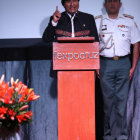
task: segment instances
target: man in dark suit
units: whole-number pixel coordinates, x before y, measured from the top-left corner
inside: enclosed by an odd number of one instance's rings
[[[58,9],[58,7],[56,7],[56,11],[54,13],[52,17],[51,15],[50,21],[48,25],[43,34],[43,40],[47,42],[52,42],[57,40],[57,37],[84,37],[88,36],[95,37],[95,41],[98,42],[98,35],[94,18],[92,15],[78,11],[79,7],[79,0],[61,0],[61,2],[65,9],[65,11],[61,13],[60,12]]]

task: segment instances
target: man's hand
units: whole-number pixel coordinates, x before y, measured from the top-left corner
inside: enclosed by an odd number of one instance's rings
[[[129,72],[129,80],[131,80],[133,76],[133,74],[135,70],[135,68],[131,68]]]
[[[131,80],[136,67],[139,57],[139,42],[138,42],[134,44],[133,45],[133,54],[132,67],[129,72],[129,79]]]
[[[59,10],[58,11],[58,6],[56,6],[56,10],[53,15],[53,20],[56,24],[58,22],[61,16],[61,14]]]
[[[96,73],[98,78],[100,79],[100,73],[98,68],[96,71]]]

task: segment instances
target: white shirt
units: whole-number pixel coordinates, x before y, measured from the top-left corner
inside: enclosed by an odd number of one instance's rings
[[[100,55],[107,57],[122,56],[124,56],[130,54],[130,45],[140,41],[140,32],[137,26],[134,21],[133,17],[128,15],[123,14],[119,14],[117,18],[115,19],[110,19],[107,14],[106,15],[100,16],[99,16],[96,18],[95,19],[98,32],[100,41]]]

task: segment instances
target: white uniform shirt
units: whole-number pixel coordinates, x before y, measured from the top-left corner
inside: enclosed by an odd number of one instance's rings
[[[120,56],[124,56],[130,54],[130,45],[140,41],[140,32],[132,16],[127,15],[123,14],[119,14],[117,19],[110,19],[107,14],[106,15],[100,16],[99,16],[96,18],[95,19],[98,32],[100,41],[100,55],[102,56],[109,57]]]

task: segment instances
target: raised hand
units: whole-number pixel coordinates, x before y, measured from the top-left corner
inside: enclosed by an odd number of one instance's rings
[[[58,11],[58,6],[56,6],[56,10],[53,15],[53,20],[56,24],[58,22],[61,16],[61,14],[59,10]]]

